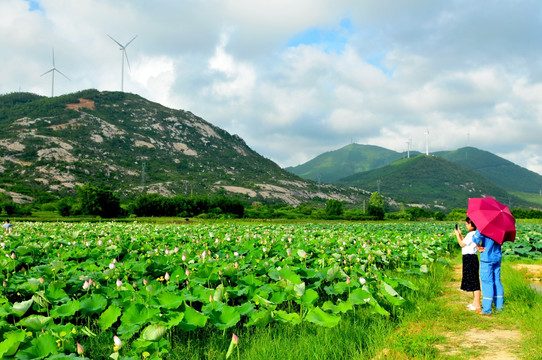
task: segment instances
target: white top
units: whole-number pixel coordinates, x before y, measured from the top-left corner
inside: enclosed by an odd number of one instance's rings
[[[477,254],[478,250],[476,245],[473,241],[473,236],[475,232],[476,231],[471,231],[466,235],[462,241],[467,245],[462,248],[462,253],[463,255],[468,254]]]

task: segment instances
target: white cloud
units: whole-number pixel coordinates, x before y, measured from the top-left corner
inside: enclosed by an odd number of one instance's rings
[[[410,2],[358,0],[306,0],[296,1],[232,0],[172,1],[39,0],[40,10],[30,12],[30,2],[23,0],[2,0],[0,4],[0,45],[4,50],[0,59],[0,94],[20,90],[50,95],[50,77],[39,75],[51,68],[51,48],[55,48],[56,66],[71,79],[55,78],[55,94],[63,94],[89,88],[119,91],[121,53],[106,33],[123,43],[139,35],[128,48],[131,70],[125,69],[125,90],[172,107],[188,110],[233,133],[238,133],[254,149],[283,166],[296,165],[322,153],[348,144],[351,140],[385,146],[398,151],[406,150],[406,141],[411,138],[415,149],[425,151],[424,129],[430,130],[430,150],[448,150],[469,144],[496,153],[540,173],[542,165],[539,135],[542,130],[542,44],[537,37],[541,24],[542,3],[531,1],[518,5],[514,0],[437,2],[430,0]],[[330,35],[324,39],[307,39],[296,44],[290,41],[314,34]],[[327,42],[338,41],[336,48]]]

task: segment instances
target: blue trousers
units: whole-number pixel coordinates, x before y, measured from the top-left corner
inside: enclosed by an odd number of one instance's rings
[[[503,298],[504,292],[501,280],[501,262],[480,262],[480,269],[481,287],[483,297],[482,302],[482,312],[486,314],[490,314],[492,310],[492,303],[495,303],[496,310],[502,310],[503,306]]]

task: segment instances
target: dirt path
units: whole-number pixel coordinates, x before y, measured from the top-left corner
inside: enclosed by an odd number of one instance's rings
[[[519,345],[521,338],[521,332],[519,328],[510,327],[510,325],[500,319],[498,315],[485,316],[474,314],[468,314],[473,319],[472,326],[468,329],[464,329],[464,325],[457,326],[460,328],[454,328],[453,323],[449,330],[441,334],[446,338],[443,343],[436,345],[444,358],[456,356],[467,359],[519,359],[518,355]],[[466,293],[460,290],[461,270],[461,264],[454,265],[454,269],[452,281],[447,285],[446,290],[442,297],[446,300],[442,303],[459,317],[465,316],[465,307],[471,300],[470,293]]]

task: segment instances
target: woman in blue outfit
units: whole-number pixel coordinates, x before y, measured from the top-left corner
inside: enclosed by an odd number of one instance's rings
[[[482,309],[479,313],[487,315],[492,314],[492,305],[494,302],[497,311],[501,311],[503,308],[503,296],[504,292],[501,280],[501,265],[502,255],[501,244],[482,234],[477,229],[473,236],[473,242],[484,249],[480,255],[480,273],[482,292]]]

